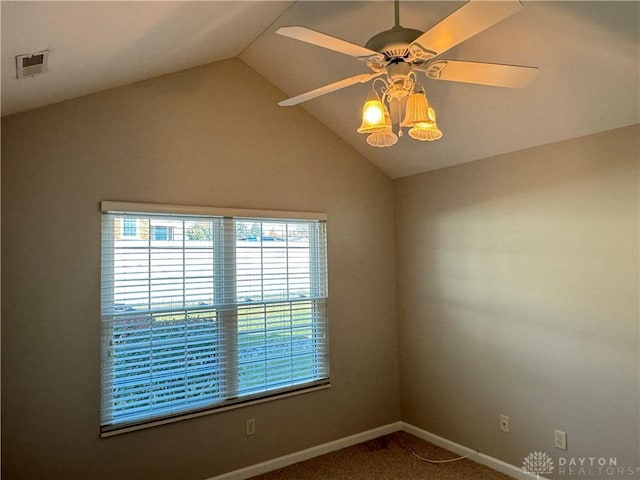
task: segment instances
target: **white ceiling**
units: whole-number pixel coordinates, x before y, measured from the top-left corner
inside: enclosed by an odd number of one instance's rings
[[[14,2],[2,1],[1,9],[2,71],[2,116],[204,64],[237,56],[280,15],[290,6],[292,2],[275,2],[269,1],[251,2],[229,1],[225,2],[117,1],[20,1]],[[15,55],[50,50],[48,72],[44,75],[16,80]]]
[[[366,71],[364,64],[350,57],[277,35],[273,32],[282,25],[303,25],[362,45],[377,32],[393,25],[393,7],[391,1],[321,2],[149,2],[2,2],[2,115],[9,114],[202,64],[238,56],[290,96]],[[381,169],[394,178],[606,130],[640,122],[640,2],[528,2],[520,12],[445,53],[442,58],[537,66],[541,68],[537,80],[525,89],[519,90],[426,80],[424,84],[431,104],[435,107],[444,137],[436,142],[422,143],[405,136],[393,148],[379,149],[367,146],[364,135],[357,134],[361,106],[371,86],[359,84],[291,108],[304,108]],[[402,2],[400,7],[401,25],[425,31],[464,2]],[[14,55],[50,49],[50,70],[46,75],[16,81]]]

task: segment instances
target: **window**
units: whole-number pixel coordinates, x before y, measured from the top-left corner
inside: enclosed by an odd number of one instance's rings
[[[168,240],[173,239],[173,227],[169,226],[165,226],[157,225],[152,228],[152,234],[154,240]]]
[[[135,237],[137,234],[137,226],[135,218],[122,218],[123,232],[123,236],[128,237]]]
[[[326,224],[323,215],[275,212],[220,212],[194,208],[197,214],[189,213],[189,208],[103,202],[102,259],[102,390],[101,431],[103,435],[140,428],[146,424],[168,421],[286,394],[301,392],[328,385],[326,305],[327,298],[326,247]],[[140,237],[118,235],[118,226],[131,223],[138,226]]]

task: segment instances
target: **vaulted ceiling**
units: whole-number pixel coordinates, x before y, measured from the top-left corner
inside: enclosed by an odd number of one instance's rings
[[[211,62],[238,56],[284,92],[283,99],[368,70],[354,58],[274,34],[279,26],[301,25],[362,45],[375,34],[394,25],[392,1],[318,2],[307,1],[289,2],[6,2],[2,2],[2,115],[6,115]],[[437,142],[418,142],[406,136],[390,149],[371,148],[357,131],[362,104],[371,86],[359,84],[290,108],[304,108],[373,163],[394,178],[606,130],[640,122],[640,2],[528,2],[521,11],[445,53],[442,58],[536,66],[540,68],[536,81],[524,89],[517,90],[424,79],[427,95],[438,114],[438,123],[445,136]],[[465,2],[402,2],[400,6],[401,25],[425,31]],[[49,49],[49,71],[44,75],[17,80],[15,76],[15,55]]]

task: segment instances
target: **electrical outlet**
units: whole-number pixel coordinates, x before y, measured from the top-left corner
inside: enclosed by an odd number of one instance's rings
[[[567,433],[563,431],[558,430],[554,430],[554,441],[555,447],[559,448],[557,449],[567,450]]]
[[[510,420],[509,416],[505,415],[500,415],[499,420],[500,418],[500,430],[504,432],[509,433],[510,431]]]
[[[252,419],[247,419],[245,425],[245,434],[246,436],[250,436],[255,435],[256,431],[256,423],[254,418],[250,418]]]

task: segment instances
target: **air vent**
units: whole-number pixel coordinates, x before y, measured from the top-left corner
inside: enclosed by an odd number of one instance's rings
[[[48,50],[28,54],[18,55],[16,57],[16,75],[18,79],[45,73],[47,68]]]

